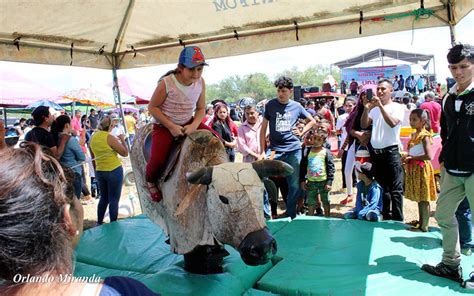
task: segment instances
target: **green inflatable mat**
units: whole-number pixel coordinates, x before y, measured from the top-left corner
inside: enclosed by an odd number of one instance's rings
[[[225,246],[231,255],[224,259],[224,273],[217,275],[194,275],[183,270],[183,256],[170,253],[164,232],[145,216],[139,216],[91,229],[85,232],[76,251],[75,275],[104,277],[111,276],[129,276],[142,282],[151,289],[164,295],[433,295],[459,295],[470,292],[452,281],[432,276],[420,270],[422,263],[437,264],[442,256],[441,236],[437,228],[428,233],[409,232],[404,224],[395,222],[372,223],[367,221],[332,219],[300,216],[292,221],[285,219],[267,221],[268,228],[272,231],[278,243],[278,251],[272,264],[252,268],[244,264],[235,249]],[[474,258],[463,256],[462,261],[465,278],[474,268]]]
[[[267,226],[270,232],[274,235],[286,226],[291,222],[291,219],[289,218],[282,218],[284,219],[270,220],[266,221]]]
[[[243,263],[238,252],[226,245],[226,250],[231,254],[224,259],[224,273],[217,275],[197,275],[186,272],[183,268],[183,256],[170,253],[169,246],[165,242],[166,236],[160,228],[147,218],[142,216],[108,224],[90,229],[85,232],[75,253],[75,276],[93,276],[103,278],[110,276],[129,276],[142,282],[154,291],[164,295],[242,295],[252,288],[259,278],[272,267],[272,263],[256,267],[248,266]]]
[[[428,233],[409,232],[404,224],[395,222],[383,222],[377,223],[355,220],[330,219],[300,216],[274,234],[278,244],[278,256],[281,260],[258,281],[256,288],[286,295],[455,295],[470,292],[461,288],[453,281],[432,276],[420,270],[422,263],[437,264],[442,254],[440,233],[435,229]],[[474,269],[474,258],[462,256],[465,277]]]

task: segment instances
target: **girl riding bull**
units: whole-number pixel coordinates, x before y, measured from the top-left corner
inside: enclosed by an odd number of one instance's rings
[[[153,94],[148,107],[149,112],[156,120],[153,129],[151,151],[151,155],[146,168],[146,177],[147,185],[152,200],[158,202],[162,200],[162,193],[157,183],[164,167],[170,151],[174,148],[176,140],[189,135],[197,129],[206,129],[212,131],[210,128],[201,123],[205,113],[205,84],[204,80],[201,76],[205,65],[207,64],[203,55],[199,47],[194,46],[184,47],[180,54],[178,65],[176,69],[167,73],[160,80]]]

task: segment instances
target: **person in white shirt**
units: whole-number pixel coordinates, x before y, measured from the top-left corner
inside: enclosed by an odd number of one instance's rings
[[[122,126],[121,121],[120,119],[116,113],[114,113],[111,115],[113,128],[110,133],[111,134],[116,137],[118,137],[121,135],[126,135],[125,129],[123,125]]]
[[[361,120],[361,127],[365,128],[372,124],[373,126],[370,142],[373,148],[371,151],[371,160],[375,169],[375,177],[377,181],[383,188],[383,208],[382,213],[384,220],[392,220],[403,221],[403,189],[402,185],[403,173],[399,149],[400,141],[399,137],[401,126],[404,116],[404,106],[392,101],[393,86],[390,80],[386,79],[382,79],[378,81],[377,90],[377,96],[375,96],[368,102],[364,102],[364,110]]]
[[[345,127],[346,122],[349,115],[352,111],[356,105],[356,101],[354,97],[347,97],[345,101],[344,106],[345,113],[341,115],[337,118],[336,127],[336,131],[342,135],[340,140],[341,144],[346,142],[347,135],[347,131]],[[347,188],[347,196],[346,200],[352,200],[352,196],[353,182],[355,175],[353,169],[351,174],[346,175],[345,170],[347,156],[349,147],[345,147],[341,147],[338,154],[342,161],[342,176],[343,184],[342,189]]]

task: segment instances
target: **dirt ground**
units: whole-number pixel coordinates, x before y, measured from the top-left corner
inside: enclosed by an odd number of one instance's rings
[[[355,200],[349,205],[339,205],[340,201],[346,197],[346,194],[341,190],[342,186],[341,163],[340,159],[335,158],[336,172],[335,180],[333,184],[333,189],[330,194],[331,208],[331,216],[341,218],[343,214],[355,206]],[[138,215],[142,213],[136,188],[133,186],[125,186],[124,184],[122,191],[120,204],[129,204],[128,208],[134,208],[133,215]],[[96,224],[97,218],[97,200],[94,204],[84,205],[84,228],[87,229],[92,227]],[[418,210],[417,203],[406,199],[404,201],[404,210],[405,222],[409,222],[413,220],[418,220]],[[436,202],[431,202],[430,226],[437,226],[435,219],[433,217],[436,206]],[[284,213],[284,203],[280,196],[279,208],[278,213]],[[242,158],[240,154],[237,154],[236,161],[241,161]],[[128,200],[133,201],[133,207],[130,206]]]

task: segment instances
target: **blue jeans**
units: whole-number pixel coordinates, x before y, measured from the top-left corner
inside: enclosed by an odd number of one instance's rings
[[[74,179],[73,183],[74,193],[78,200],[79,198],[80,200],[82,190],[83,182],[83,175],[79,173],[75,172],[74,173]]]
[[[287,152],[276,152],[273,160],[279,160],[284,162],[288,164],[293,167],[294,171],[291,175],[287,176],[286,178],[288,185],[288,194],[286,206],[287,208],[287,216],[293,219],[296,217],[296,213],[297,201],[299,189],[299,176],[301,157],[301,149],[291,151]]]
[[[118,216],[118,211],[120,196],[121,196],[123,177],[123,170],[122,166],[121,166],[111,171],[96,171],[96,176],[101,194],[100,199],[98,205],[97,214],[98,216],[97,223],[102,225],[107,206],[109,207],[109,212],[110,222],[116,221]]]
[[[269,197],[268,193],[266,189],[264,189],[263,202],[264,217],[267,219],[269,219],[271,216],[270,206]]]
[[[343,218],[346,219],[354,219],[365,220],[373,222],[377,222],[381,221],[382,217],[382,216],[379,210],[369,210],[365,215],[357,214],[352,210],[343,215]]]
[[[460,243],[461,249],[470,248],[474,247],[471,243],[472,239],[472,223],[470,206],[467,198],[464,198],[458,207],[455,214],[458,222],[459,236]]]

